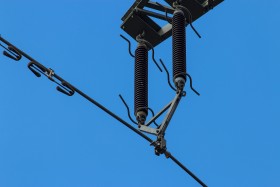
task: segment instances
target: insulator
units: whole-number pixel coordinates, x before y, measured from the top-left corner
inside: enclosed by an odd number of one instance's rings
[[[174,13],[172,21],[172,39],[173,47],[172,45],[173,51],[173,77],[174,83],[178,89],[183,89],[186,79],[186,37],[185,20],[185,16],[183,12],[184,11],[177,9]]]
[[[139,43],[139,44],[135,52],[135,69],[134,100],[134,113],[138,122],[141,124],[145,124],[146,117],[148,114],[148,50],[145,44]]]

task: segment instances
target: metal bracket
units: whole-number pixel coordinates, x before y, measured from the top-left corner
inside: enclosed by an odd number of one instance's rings
[[[143,132],[144,132],[154,135],[158,135],[159,131],[160,130],[144,125],[139,125],[139,130]]]
[[[155,149],[155,153],[158,157],[159,156],[162,154],[166,153],[167,148],[166,145],[166,140],[165,140],[163,135],[159,135],[157,139],[157,141],[153,142]]]
[[[171,20],[165,15],[166,13],[173,14],[174,10],[173,8],[173,4],[177,0],[164,0],[171,6],[158,5],[160,4],[147,0],[136,0],[134,3],[125,14],[122,18],[123,23],[121,24],[121,28],[134,39],[141,33],[145,30],[146,36],[145,34],[145,39],[152,44],[153,47],[155,47],[162,42],[168,38],[172,35],[172,24],[168,23]],[[182,0],[181,5],[188,8],[192,15],[192,20],[193,22],[199,18],[224,0]],[[162,20],[166,20],[168,24],[161,26],[155,21],[151,18]],[[163,14],[158,13],[162,12]]]
[[[146,124],[144,125],[139,125],[139,130],[153,135],[160,136],[163,138],[166,130],[177,107],[179,103],[181,98],[184,94],[186,92],[182,91],[178,91],[174,99],[157,114]],[[157,128],[154,128],[148,126],[154,121],[167,110],[168,109],[169,109],[161,125]]]
[[[172,26],[168,23],[166,26],[162,27],[158,24],[151,18],[166,20],[165,9],[167,13],[173,14],[174,10],[172,7],[166,6],[163,7],[154,2],[147,0],[136,0],[134,4],[130,8],[122,18],[123,24],[122,22],[121,28],[126,32],[134,39],[141,33],[145,30],[145,38],[154,47],[166,39],[171,36],[171,32]],[[157,12],[163,12],[161,14]]]
[[[178,91],[178,92],[173,100],[168,112],[160,127],[159,128],[159,133],[157,134],[165,136],[164,135],[166,130],[171,120],[171,119],[173,116],[176,109],[179,104],[180,100],[181,100],[183,91]]]

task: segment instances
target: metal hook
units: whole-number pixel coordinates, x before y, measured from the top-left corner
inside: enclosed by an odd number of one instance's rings
[[[44,67],[43,65],[37,62],[33,61],[32,61],[28,63],[28,68],[33,72],[35,76],[40,77],[43,75],[47,77],[50,80],[54,82],[58,85],[56,88],[58,91],[67,95],[70,96],[74,95],[75,91],[70,85],[70,84],[65,81],[63,81],[60,83],[55,80],[54,77],[55,74],[53,70],[49,68]]]
[[[148,44],[152,51],[152,57],[153,61],[156,65],[160,71],[161,73],[162,71],[162,70],[155,59],[155,52],[153,47],[151,43],[142,38],[141,35],[139,35],[136,37],[136,41],[141,42]]]
[[[130,110],[129,107],[121,95],[120,93],[119,96],[123,103],[127,109],[128,116],[131,121],[132,122],[137,125],[137,122],[133,120],[130,114]]]
[[[201,37],[201,36],[192,24],[192,15],[190,11],[188,11],[190,10],[185,7],[178,4],[175,4],[177,5],[173,5],[177,8],[182,8],[183,9],[188,13],[189,17],[189,23],[192,29],[196,34],[200,39]]]
[[[70,96],[74,95],[75,91],[74,90],[70,85],[70,84],[64,81],[56,87],[57,91],[58,91],[69,96]]]
[[[40,77],[41,77],[41,74],[44,74],[44,76],[46,71],[47,73],[47,68],[40,64],[36,62],[32,61],[28,63],[28,68],[33,72],[35,76]]]
[[[5,55],[5,56],[10,58],[16,61],[19,61],[22,57],[22,55],[12,46],[5,47],[5,46],[0,43],[0,47],[1,45],[5,50],[4,52],[3,50],[3,55]]]
[[[131,49],[131,43],[127,38],[120,34],[121,37],[128,42],[128,49],[130,56],[134,58],[136,56],[132,54]]]
[[[162,65],[165,70],[167,75],[168,83],[171,89],[175,91],[176,91],[176,90],[172,85],[170,81],[170,76],[169,72],[166,67],[161,58],[160,61]]]

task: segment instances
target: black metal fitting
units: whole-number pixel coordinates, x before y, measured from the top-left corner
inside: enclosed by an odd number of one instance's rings
[[[163,135],[159,135],[157,139],[158,140],[154,142],[155,149],[155,153],[157,156],[161,156],[160,155],[165,153],[167,149],[166,146],[166,140],[165,140]]]

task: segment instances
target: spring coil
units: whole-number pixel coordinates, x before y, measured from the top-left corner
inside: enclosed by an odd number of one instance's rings
[[[182,10],[176,10],[174,13],[172,21],[172,34],[173,62],[173,80],[175,81],[176,78],[181,77],[186,81],[186,37],[185,20],[185,16]],[[177,84],[174,81],[175,85]]]
[[[148,111],[148,50],[145,44],[140,43],[135,51],[135,65],[134,94],[134,113],[137,117],[137,113],[141,111],[145,113],[147,117]]]

